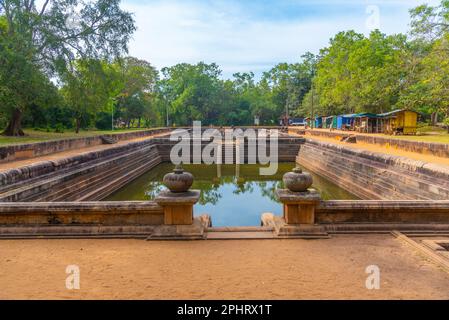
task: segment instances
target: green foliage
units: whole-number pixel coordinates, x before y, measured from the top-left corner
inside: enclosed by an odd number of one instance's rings
[[[325,114],[335,114],[361,112],[378,112],[389,111],[397,99],[399,84],[400,71],[397,67],[400,55],[400,48],[404,46],[407,39],[403,36],[387,36],[377,31],[372,32],[368,38],[352,31],[338,33],[331,41],[330,47],[321,50],[315,81],[319,104]]]
[[[199,120],[205,125],[252,125],[256,116],[264,125],[274,125],[286,111],[291,116],[311,116],[363,112],[384,112],[399,108],[408,108],[420,112],[429,119],[437,113],[444,122],[449,118],[449,5],[449,0],[442,0],[440,6],[423,5],[411,10],[411,30],[409,35],[386,35],[377,30],[366,36],[350,30],[336,34],[318,56],[306,52],[297,63],[279,63],[256,80],[253,73],[235,73],[232,79],[222,80],[220,67],[213,63],[181,64],[161,69],[161,75],[149,62],[132,57],[120,57],[126,52],[128,40],[135,28],[131,14],[120,9],[119,0],[56,0],[40,2],[38,9],[35,1],[0,0],[0,125],[7,128],[4,132],[14,135],[22,133],[20,123],[36,128],[46,128],[50,131],[61,131],[75,127],[76,131],[94,126],[105,130],[112,129],[112,118],[117,127],[165,126],[167,118],[172,125],[191,125],[192,121]]]
[[[39,2],[33,1],[0,0],[0,111],[4,114],[11,114],[8,127],[4,133],[8,135],[23,135],[20,127],[23,114],[31,104],[46,105],[53,99],[56,91],[48,78],[53,77],[68,77],[65,73],[72,73],[72,64],[78,56],[85,60],[90,59],[110,59],[118,56],[127,50],[127,43],[132,33],[135,29],[133,18],[130,14],[120,9],[120,0],[100,0],[87,2],[79,0],[56,0]]]
[[[71,110],[76,123],[76,131],[79,131],[83,117],[88,116],[94,116],[99,112],[105,110],[108,104],[110,97],[110,93],[113,88],[110,84],[111,80],[108,74],[107,65],[101,61],[97,60],[78,60],[71,71],[65,72],[62,78],[64,85],[61,89],[61,93],[65,100],[69,109]]]

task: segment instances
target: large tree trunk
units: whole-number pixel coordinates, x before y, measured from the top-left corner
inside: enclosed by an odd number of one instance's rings
[[[433,112],[431,115],[431,124],[432,126],[436,126],[436,125],[438,121],[438,116],[437,112]]]
[[[75,130],[76,134],[78,134],[80,129],[81,120],[80,118],[76,118],[75,120],[76,124]]]
[[[22,117],[23,115],[21,110],[17,108],[15,108],[12,112],[7,128],[4,130],[2,134],[8,136],[23,136],[25,135],[21,127],[21,123]]]

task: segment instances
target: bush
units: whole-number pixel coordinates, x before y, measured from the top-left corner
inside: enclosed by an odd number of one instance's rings
[[[64,133],[65,129],[65,128],[62,124],[58,123],[57,125],[56,123],[55,129],[55,133]]]
[[[100,130],[110,130],[111,128],[111,115],[110,113],[102,112],[97,115],[97,119],[95,123],[95,127]]]

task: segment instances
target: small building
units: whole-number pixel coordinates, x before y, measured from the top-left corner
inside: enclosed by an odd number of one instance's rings
[[[344,115],[341,115],[337,116],[337,124],[336,128],[339,130],[352,130],[352,129],[354,125],[354,114],[348,114]]]
[[[417,128],[418,117],[418,113],[414,111],[403,109],[399,109],[387,113],[379,114],[379,116],[381,119],[381,130],[383,133],[396,135],[401,134],[407,135],[410,134],[416,134]]]
[[[315,128],[323,128],[323,118],[325,117],[316,117],[315,120]]]
[[[330,129],[334,126],[333,125],[334,116],[329,116],[327,117],[323,117],[323,128]]]
[[[355,131],[362,133],[377,133],[381,132],[381,120],[380,122],[381,117],[379,115],[371,113],[361,113],[359,114],[355,114],[354,117],[354,127]]]

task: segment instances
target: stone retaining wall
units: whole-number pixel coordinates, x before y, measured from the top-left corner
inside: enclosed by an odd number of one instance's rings
[[[315,219],[318,224],[357,224],[376,223],[389,224],[393,223],[414,224],[439,223],[449,223],[449,201],[354,201],[350,201],[345,200],[341,201],[322,201],[316,209],[315,214]]]
[[[170,150],[177,142],[172,141],[168,138],[153,138],[125,144],[98,151],[92,151],[54,161],[45,161],[0,173],[0,202],[15,202],[86,201],[101,200],[141,175],[161,163],[170,161]],[[301,144],[305,142],[303,138],[283,138],[278,140],[279,161],[295,161]],[[234,149],[234,155],[230,161],[235,162],[235,145],[223,146],[223,164],[227,158],[224,150],[228,147]],[[248,155],[248,147],[245,146],[245,159]],[[202,149],[206,146],[207,142],[202,142]],[[269,153],[270,147],[267,143],[267,150]]]
[[[306,168],[326,178],[352,193],[363,199],[420,200],[449,200],[449,171],[448,167],[412,160],[407,158],[348,148],[343,145],[338,145],[319,141],[312,139],[306,139],[306,143],[302,146],[296,161]]]
[[[62,226],[93,225],[122,226],[145,225],[163,225],[163,208],[154,202],[149,201],[147,202],[67,202],[59,203],[55,202],[45,203],[0,203],[0,225],[17,226],[24,226],[37,225],[41,226],[48,225]]]
[[[146,238],[164,235],[169,236],[172,231],[193,232],[202,218],[197,216],[193,225],[182,228],[178,226],[164,226],[164,209],[153,201],[143,202],[75,202],[53,203],[0,203],[0,238],[59,237],[65,238],[72,237],[97,237]],[[424,232],[447,232],[449,228],[449,201],[322,201],[316,209],[315,214],[316,223],[329,233],[356,233],[389,232],[397,230]],[[260,232],[264,233],[268,230],[261,228]],[[204,235],[194,239],[205,239]],[[257,233],[256,227],[252,232]],[[237,230],[240,228],[231,228]]]
[[[278,162],[294,162],[302,144],[306,141],[304,138],[296,137],[290,137],[288,138],[282,137],[278,139]],[[170,161],[170,153],[174,145],[179,143],[175,141],[171,141],[167,138],[156,138],[154,140],[157,145],[158,150],[162,160],[167,162]],[[227,145],[223,144],[221,148],[222,158],[222,163],[228,162],[235,163],[236,154],[237,154],[236,148],[238,148],[235,143],[233,145]],[[251,153],[256,160],[259,151],[257,141],[245,139],[244,150],[244,162],[248,163],[248,155]],[[201,144],[201,153],[210,142],[192,140],[194,141],[185,147],[190,149],[191,160],[189,161],[193,162],[193,155],[194,153],[193,144]],[[269,155],[271,149],[269,140],[267,137],[266,144],[266,154]]]
[[[289,129],[289,131],[310,136],[318,136],[340,140],[351,135],[356,135],[356,139],[360,142],[384,146],[396,149],[424,154],[428,154],[441,157],[449,157],[449,144],[413,141],[400,139],[388,138],[377,136],[375,134],[371,135],[365,135],[354,133],[356,132],[348,133],[336,132],[320,130],[309,130]]]
[[[47,201],[77,201],[100,200],[152,168],[159,164],[161,160],[152,139],[148,139],[99,151],[90,152],[56,161],[48,161],[0,173],[0,202],[32,201],[38,202]]]
[[[100,136],[93,136],[91,137],[86,137],[66,139],[56,140],[44,142],[24,144],[0,147],[0,163],[16,160],[25,159],[46,155],[54,153],[99,145],[104,144]],[[165,128],[159,129],[141,130],[133,132],[110,134],[102,135],[117,140],[117,141],[128,140],[166,132],[168,133],[171,129]]]

